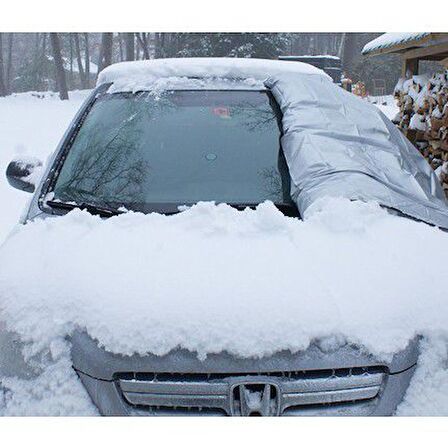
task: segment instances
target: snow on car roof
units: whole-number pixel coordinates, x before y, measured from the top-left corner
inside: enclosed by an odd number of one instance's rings
[[[208,79],[219,78],[247,80],[259,83],[269,77],[285,73],[292,73],[321,76],[330,79],[325,72],[309,64],[298,62],[292,64],[287,61],[247,58],[171,58],[117,63],[106,68],[99,74],[97,85],[108,83],[114,83],[114,90],[127,91],[143,90],[151,87],[154,82],[161,78],[191,78]]]
[[[398,44],[414,40],[418,40],[428,35],[428,32],[412,32],[398,33],[393,32],[389,33],[385,33],[373,40],[369,42],[363,47],[362,54],[367,54],[377,50],[391,47]]]
[[[337,56],[325,54],[320,54],[322,55],[291,55],[279,56],[282,60],[286,60],[291,59],[293,60],[297,58],[307,58],[311,59],[316,58],[324,58],[329,59],[340,60],[341,59]]]

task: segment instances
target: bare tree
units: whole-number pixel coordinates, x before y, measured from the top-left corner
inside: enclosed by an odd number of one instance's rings
[[[4,72],[3,53],[3,48],[2,33],[0,33],[0,96],[5,96],[7,93],[5,84],[4,79]]]
[[[171,42],[172,33],[156,33],[155,36],[155,58],[160,58],[167,57],[167,49],[171,44],[170,40]]]
[[[8,38],[8,42],[6,69],[6,83],[5,81],[7,92],[10,93],[12,92],[12,58],[13,42],[13,38],[14,34],[13,33],[9,33]]]
[[[361,56],[361,49],[365,43],[376,37],[381,33],[280,33],[284,36],[272,36],[272,39],[284,39],[283,49],[278,46],[264,56],[255,55],[250,48],[260,47],[263,51],[272,46],[269,35],[265,41],[264,33],[256,33],[257,37],[248,33],[187,33],[131,33],[109,34],[103,37],[102,33],[81,33],[72,37],[73,75],[78,80],[77,67],[81,67],[80,76],[81,85],[86,88],[90,88],[98,68],[91,61],[97,62],[102,41],[107,44],[101,55],[101,69],[114,60],[129,60],[166,57],[243,55],[240,50],[244,52],[246,47],[253,53],[250,57],[266,57],[275,58],[281,54],[305,55],[310,54],[329,54],[341,57],[350,77],[355,81],[360,79],[365,80],[369,89],[372,78],[385,78],[389,91],[395,83],[400,71],[400,59],[398,55],[381,56],[374,60]],[[3,33],[1,37],[2,41],[2,95],[8,94],[13,91],[46,90],[54,87],[55,73],[52,46],[49,33]],[[58,33],[65,71],[67,90],[71,89],[70,80],[70,57],[69,38],[68,34]]]
[[[75,33],[73,34],[75,49],[77,62],[79,75],[82,87],[87,89],[86,82],[84,68],[82,62],[81,51],[79,39],[79,33]]]
[[[98,73],[106,67],[112,64],[113,34],[114,33],[102,33],[102,37],[101,41],[99,61],[98,68]]]
[[[343,33],[345,34],[342,45],[342,61],[344,69],[350,73],[353,69],[354,63],[358,55],[359,51],[357,47],[357,33]]]
[[[124,33],[125,43],[125,60],[127,61],[131,61],[135,60],[135,48],[134,37],[134,33]]]
[[[69,62],[70,72],[69,81],[69,85],[73,85],[74,78],[73,73],[74,73],[73,68],[74,51],[73,46],[73,34],[68,33],[69,47]]]
[[[344,48],[344,44],[346,39],[347,33],[342,33],[341,39],[339,44],[338,49],[337,56],[340,58],[342,58]]]
[[[84,33],[85,53],[85,74],[86,74],[85,78],[86,82],[86,88],[90,88],[90,54],[89,41],[89,37],[88,33]]]
[[[143,53],[143,59],[150,59],[149,51],[148,46],[148,38],[147,33],[136,33],[137,39],[138,42]]]
[[[50,33],[50,37],[55,65],[56,75],[56,79],[58,87],[60,99],[63,100],[68,100],[68,95],[66,79],[64,67],[61,52],[61,47],[59,35],[58,33]]]
[[[47,40],[47,33],[40,33],[42,37],[42,42],[41,53],[40,58],[41,56],[42,60],[46,59]],[[37,50],[36,55],[40,54],[39,53]]]
[[[118,44],[119,56],[119,60],[120,62],[124,61],[124,52],[123,48],[124,44],[123,39],[124,41],[123,34],[124,33],[119,33],[118,36]]]
[[[32,53],[32,63],[34,67],[34,74],[35,84],[34,88],[44,88],[40,81],[44,78],[44,65],[47,60],[46,49],[46,41],[47,33],[34,33],[34,50]]]

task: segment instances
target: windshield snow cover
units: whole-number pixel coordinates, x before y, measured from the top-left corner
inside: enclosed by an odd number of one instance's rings
[[[64,216],[35,221],[18,227],[2,247],[0,253],[0,298],[1,320],[26,343],[26,357],[40,357],[44,372],[32,383],[7,378],[2,383],[14,392],[5,412],[25,413],[30,393],[35,401],[49,388],[56,392],[56,401],[38,411],[51,414],[58,405],[63,413],[81,413],[92,412],[79,385],[71,368],[67,338],[74,330],[86,331],[110,352],[125,354],[163,354],[180,347],[195,352],[202,360],[210,353],[228,352],[239,357],[260,357],[285,349],[294,352],[307,348],[312,341],[322,341],[322,351],[346,342],[358,344],[387,361],[419,333],[434,351],[425,351],[429,372],[423,371],[417,377],[428,381],[443,412],[448,412],[446,395],[440,395],[440,389],[448,385],[443,368],[446,359],[448,312],[446,288],[434,266],[443,265],[448,249],[448,234],[434,227],[389,214],[374,203],[365,203],[333,198],[314,204],[305,221],[284,217],[272,203],[263,203],[255,210],[239,211],[225,204],[201,203],[177,215],[144,214],[131,212],[105,220],[81,210],[74,210]],[[63,404],[65,394],[77,397],[72,407]],[[30,412],[40,409],[36,403]]]
[[[419,152],[377,108],[336,86],[324,78],[304,75],[281,74],[268,79],[265,83],[271,90],[283,113],[283,127],[282,146],[291,176],[291,195],[303,216],[311,204],[325,196],[344,197],[366,201],[373,200],[385,206],[396,209],[411,217],[448,229],[448,208],[444,193],[434,171]]]

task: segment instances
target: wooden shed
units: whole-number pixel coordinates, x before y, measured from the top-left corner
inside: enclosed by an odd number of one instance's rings
[[[437,174],[448,198],[448,70],[444,70],[443,66],[448,69],[448,33],[385,33],[367,44],[361,52],[365,55],[372,56],[392,53],[402,55],[402,76],[394,89],[394,93],[399,111],[392,120],[428,161]],[[435,61],[441,64],[440,71],[432,74],[419,74],[419,61]]]
[[[403,60],[402,71],[402,77],[408,78],[419,73],[419,61],[424,60],[438,61],[446,63],[448,56],[448,33],[416,32],[412,33],[386,33],[373,40],[364,46],[361,54],[371,56],[394,53],[401,55]]]

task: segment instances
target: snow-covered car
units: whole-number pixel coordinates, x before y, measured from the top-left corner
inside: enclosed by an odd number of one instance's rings
[[[240,211],[270,201],[286,216],[300,220],[315,201],[330,193],[351,199],[374,200],[395,213],[442,227],[447,215],[443,195],[435,177],[418,153],[377,110],[334,85],[325,74],[310,66],[278,61],[189,59],[125,63],[111,66],[102,73],[97,86],[76,116],[42,174],[36,175],[42,164],[32,159],[12,161],[6,173],[11,186],[34,193],[22,222],[57,220],[75,208],[106,218],[131,211],[175,215],[202,201],[225,203]],[[289,346],[264,356],[237,356],[227,351],[211,353],[203,357],[181,345],[163,354],[114,353],[87,331],[77,327],[70,332],[71,364],[101,415],[349,415],[392,415],[404,396],[414,372],[419,351],[417,336],[387,359],[368,352],[364,346],[350,342],[312,342],[305,350],[291,351]],[[10,376],[24,368],[18,337],[3,330],[1,359],[8,364]],[[310,95],[302,101],[293,95]]]

